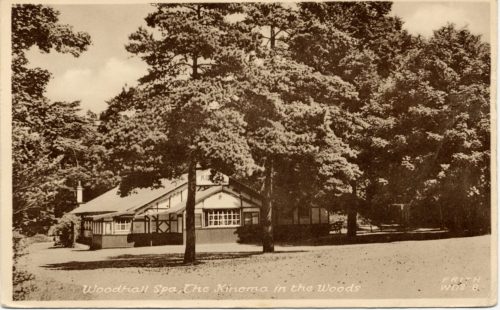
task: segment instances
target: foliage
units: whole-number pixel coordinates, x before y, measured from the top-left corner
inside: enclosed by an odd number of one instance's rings
[[[35,285],[33,283],[34,276],[32,274],[25,270],[24,265],[20,263],[20,259],[27,254],[28,240],[25,236],[21,235],[18,231],[14,231],[13,236],[13,271],[12,275],[13,295],[13,300],[26,300],[29,294],[36,289]]]
[[[243,67],[243,50],[249,45],[251,34],[242,33],[242,24],[228,21],[229,16],[240,11],[238,4],[158,4],[155,11],[146,18],[147,23],[159,36],[153,35],[152,30],[141,28],[130,36],[130,42],[126,47],[128,51],[141,57],[149,66],[148,74],[140,80],[141,84],[136,89],[126,90],[112,101],[108,110],[101,116],[104,123],[101,130],[107,133],[105,144],[110,150],[111,164],[120,169],[123,180],[119,189],[124,196],[135,187],[158,186],[161,178],[172,178],[188,172],[188,196],[186,204],[186,222],[187,236],[185,262],[190,263],[195,260],[194,229],[194,205],[196,192],[195,175],[198,166],[208,167],[229,175],[251,173],[254,165],[246,138],[246,123],[237,108],[241,95],[241,88],[235,76]]]
[[[89,190],[86,198],[90,198],[101,192],[115,181],[108,171],[102,170],[100,164],[104,149],[95,144],[99,139],[96,132],[96,117],[90,113],[81,117],[78,102],[50,102],[44,95],[51,74],[45,69],[28,67],[25,51],[36,46],[41,52],[48,53],[52,51],[71,54],[77,58],[90,44],[90,36],[82,32],[74,32],[71,26],[57,23],[59,12],[47,6],[26,4],[12,6],[12,49],[13,55],[12,74],[13,176],[13,214],[14,226],[27,235],[46,232],[56,219],[77,206],[74,190],[79,179]],[[98,178],[105,174],[108,178]]]
[[[81,224],[81,219],[76,215],[69,213],[67,213],[61,217],[56,224],[51,227],[49,231],[49,235],[56,237],[55,246],[70,247],[74,247],[74,243],[78,238],[79,229]]]
[[[392,123],[385,131],[388,153],[392,161],[390,165],[389,183],[393,185],[390,192],[390,196],[401,201],[413,203],[417,209],[430,204],[439,208],[442,225],[457,231],[484,229],[488,230],[489,222],[490,172],[489,168],[490,154],[490,104],[489,84],[490,80],[490,47],[477,36],[473,35],[466,29],[457,29],[452,25],[448,25],[436,31],[431,39],[424,42],[399,58],[399,68],[387,80],[377,96],[376,103],[379,110],[390,118]]]
[[[330,3],[273,4],[219,5],[175,4],[161,5],[145,19],[157,33],[142,29],[131,35],[127,50],[140,56],[150,67],[138,88],[125,90],[110,102],[109,108],[102,116],[101,132],[105,133],[113,167],[123,172],[122,190],[125,195],[131,188],[158,185],[159,178],[180,175],[194,164],[213,167],[229,174],[248,175],[251,170],[257,171],[250,180],[261,187],[264,198],[262,225],[267,231],[263,235],[272,251],[272,204],[278,202],[289,209],[306,204],[353,212],[350,217],[355,219],[358,211],[369,218],[383,219],[384,206],[393,203],[437,202],[451,207],[451,192],[469,193],[481,205],[475,214],[485,214],[489,207],[486,198],[489,190],[488,165],[489,133],[487,88],[489,81],[489,53],[479,38],[463,31],[441,30],[429,41],[409,35],[403,28],[401,19],[389,15],[392,5],[386,2]],[[469,137],[474,152],[458,152],[459,138]],[[452,100],[469,102],[459,109],[445,102]],[[469,169],[461,190],[455,185]],[[439,126],[453,120],[453,131]],[[459,160],[475,164],[466,169],[458,164]],[[444,135],[449,139],[451,152],[445,151]],[[239,21],[231,21],[234,13],[244,15]],[[442,164],[453,166],[446,172],[439,170]],[[476,132],[466,131],[473,125],[481,124]],[[434,108],[436,104],[446,107],[447,111]]]
[[[387,2],[327,2],[323,3],[300,3],[299,12],[304,22],[298,26],[290,36],[290,50],[294,59],[309,65],[326,75],[335,75],[353,86],[358,95],[352,100],[343,102],[342,112],[332,125],[332,131],[346,143],[357,156],[349,160],[363,172],[354,176],[342,192],[338,192],[338,184],[334,186],[337,190],[316,191],[322,203],[331,209],[342,209],[348,212],[348,235],[355,235],[356,227],[356,215],[358,211],[366,214],[371,209],[367,206],[373,205],[375,197],[383,188],[386,166],[386,156],[383,149],[387,143],[379,134],[378,128],[387,122],[383,114],[377,115],[371,108],[374,95],[386,77],[396,69],[395,57],[404,54],[416,41],[402,29],[402,22],[397,18],[389,15],[392,3]]]
[[[171,178],[187,173],[189,181],[187,211],[188,242],[186,260],[194,261],[194,219],[192,215],[196,192],[193,177],[199,167],[209,167],[234,177],[242,177],[261,188],[264,199],[261,220],[265,251],[272,251],[273,203],[285,210],[305,205],[348,211],[351,219],[359,212],[378,221],[384,218],[384,206],[394,203],[409,203],[420,214],[439,216],[441,225],[459,231],[489,229],[490,198],[490,46],[469,31],[449,25],[436,30],[432,38],[413,37],[403,30],[403,22],[390,14],[391,2],[369,2],[284,3],[157,4],[154,11],[146,17],[147,26],[131,34],[126,49],[148,64],[148,73],[140,79],[138,87],[126,89],[109,101],[108,109],[98,118],[93,114],[81,115],[78,102],[51,102],[43,95],[51,74],[44,69],[29,68],[24,52],[33,46],[46,53],[53,51],[79,56],[91,42],[88,34],[73,31],[71,26],[58,24],[58,11],[41,5],[14,5],[12,18],[13,69],[13,186],[14,226],[27,235],[44,232],[62,215],[75,207],[74,186],[82,180],[87,200],[116,184],[120,177],[120,193],[125,196],[136,187],[159,186],[161,178]]]
[[[345,107],[355,101],[358,94],[352,85],[334,74],[325,74],[306,63],[294,57],[292,46],[298,35],[297,29],[304,26],[306,22],[294,6],[275,4],[254,4],[247,7],[247,17],[244,22],[263,35],[259,38],[261,42],[255,53],[256,59],[249,64],[245,77],[247,82],[246,99],[243,107],[249,126],[249,141],[255,161],[262,166],[262,190],[264,198],[261,221],[264,228],[264,251],[273,251],[272,240],[273,205],[279,202],[282,210],[296,207],[312,196],[318,199],[315,188],[321,191],[343,191],[348,183],[360,173],[357,167],[351,160],[357,153],[335,132],[334,128],[345,122]]]
[[[125,90],[110,103],[110,107],[101,117],[104,123],[102,128],[110,137],[105,145],[113,146],[111,156],[121,167],[126,180],[123,184],[147,186],[159,177],[171,177],[185,172],[189,161],[216,167],[229,174],[250,167],[247,147],[243,137],[245,124],[235,109],[239,100],[238,81],[233,79],[232,72],[240,69],[239,45],[243,40],[230,41],[239,36],[238,26],[225,21],[224,17],[237,11],[237,5],[157,4],[157,11],[146,18],[148,25],[162,33],[161,38],[155,38],[145,29],[141,28],[130,36],[131,41],[126,50],[141,57],[150,67],[140,86],[136,89]],[[123,185],[122,189],[125,195],[129,189]],[[133,111],[129,116],[122,111]],[[219,74],[224,67],[224,75]],[[227,134],[221,135],[221,129]]]

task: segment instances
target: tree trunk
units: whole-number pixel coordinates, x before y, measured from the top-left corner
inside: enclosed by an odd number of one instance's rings
[[[272,205],[274,164],[272,158],[268,157],[265,164],[265,171],[264,190],[263,201],[260,215],[260,219],[262,230],[262,238],[263,252],[266,253],[274,252],[273,224],[272,217]],[[273,49],[275,48],[275,42],[276,38],[274,26],[270,26],[270,48]]]
[[[196,260],[196,247],[195,224],[195,216],[196,184],[196,168],[197,164],[195,160],[190,160],[188,171],[187,196],[185,213],[186,231],[186,242],[184,258],[184,264],[193,264]],[[195,51],[192,56],[192,79],[199,79],[198,66],[198,55]],[[201,6],[197,5],[197,12],[198,18],[201,18]]]
[[[356,184],[354,183],[350,185],[352,186],[352,197],[353,198],[348,209],[347,228],[347,236],[350,237],[355,237],[357,232],[357,207],[358,201]]]
[[[76,241],[76,233],[75,229],[76,230],[74,222],[71,222],[71,246],[72,248],[75,247]]]
[[[439,212],[440,222],[440,226],[441,230],[444,230],[446,226],[444,221],[443,210],[443,206],[442,202],[439,202]]]
[[[273,159],[267,159],[265,166],[265,170],[264,193],[263,202],[261,212],[262,238],[263,252],[266,253],[270,252],[274,252],[273,228],[272,225],[272,200],[273,178],[274,167],[273,166]]]
[[[350,237],[355,237],[357,232],[357,220],[356,222],[357,214],[357,209],[354,203],[353,205],[351,205],[348,212],[347,225],[347,236]]]
[[[184,258],[184,263],[189,264],[194,263],[196,259],[196,252],[195,245],[196,247],[195,226],[195,217],[194,210],[195,212],[196,186],[196,161],[191,161],[189,165],[188,172],[187,194],[186,209],[186,242]]]

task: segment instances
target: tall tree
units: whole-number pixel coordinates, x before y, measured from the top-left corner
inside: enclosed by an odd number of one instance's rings
[[[194,213],[196,193],[196,171],[198,167],[210,167],[228,175],[250,173],[253,168],[253,162],[245,136],[246,123],[237,108],[241,94],[237,73],[243,69],[244,49],[252,42],[244,30],[244,25],[231,21],[231,16],[241,10],[238,4],[201,4],[158,4],[155,11],[147,16],[146,21],[152,31],[141,28],[130,36],[130,42],[126,47],[129,52],[139,56],[149,65],[148,74],[140,79],[140,86],[124,93],[115,100],[104,117],[115,124],[104,129],[109,131],[108,146],[111,150],[112,157],[119,161],[123,177],[121,188],[123,196],[135,187],[156,186],[162,177],[176,177],[187,171],[188,191],[186,205],[186,242],[184,263],[195,262],[195,234]],[[127,116],[119,111],[132,111]]]
[[[51,104],[44,93],[51,74],[42,68],[28,68],[25,52],[34,45],[42,52],[48,53],[53,50],[63,53],[69,53],[76,57],[82,53],[90,43],[90,35],[80,32],[73,32],[72,26],[57,23],[59,12],[47,6],[25,4],[12,6],[12,90],[13,160],[13,211],[14,227],[27,234],[45,232],[52,223],[54,215],[53,204],[61,186],[70,181],[64,170],[69,161],[75,161],[75,154],[81,151],[79,130],[85,126],[86,120],[76,115],[76,103],[59,103]]]
[[[383,175],[384,167],[383,157],[384,147],[388,143],[377,134],[377,128],[386,124],[383,114],[376,118],[370,108],[373,97],[383,79],[395,69],[395,57],[402,53],[412,45],[412,38],[402,28],[402,22],[397,18],[388,15],[391,9],[391,2],[327,2],[323,3],[299,3],[299,13],[304,22],[295,30],[290,39],[290,49],[294,59],[309,65],[325,75],[337,75],[354,86],[359,95],[349,102],[345,102],[343,120],[333,123],[334,132],[345,140],[358,154],[354,161],[364,172],[350,182],[351,198],[336,200],[343,203],[348,214],[348,236],[355,236],[357,227],[356,220],[358,212],[364,204],[366,212],[367,200],[371,200],[370,190],[377,186]]]
[[[331,123],[337,123],[342,117],[342,107],[346,102],[353,101],[357,94],[353,87],[335,75],[325,75],[302,63],[295,61],[290,57],[289,42],[295,28],[302,22],[294,6],[275,3],[248,5],[246,23],[261,34],[259,48],[256,52],[256,59],[247,71],[248,88],[246,92],[247,108],[245,112],[249,125],[249,136],[254,156],[263,169],[263,205],[261,211],[262,239],[264,252],[274,252],[273,231],[273,204],[278,200],[276,195],[287,196],[283,192],[297,190],[286,184],[275,184],[276,174],[291,175],[290,167],[306,166],[315,162],[314,166],[323,172],[322,179],[329,178],[330,183],[342,183],[351,179],[360,171],[347,160],[355,155],[347,144],[332,131]],[[278,193],[274,193],[276,186],[283,186]],[[336,108],[326,109],[327,104]]]
[[[391,131],[392,138],[390,148],[395,160],[391,182],[401,185],[395,187],[394,195],[403,196],[417,208],[425,206],[424,201],[441,207],[439,211],[427,210],[433,214],[439,214],[445,225],[452,230],[476,229],[482,225],[489,227],[489,186],[490,137],[489,130],[490,92],[490,45],[482,41],[481,36],[473,35],[468,29],[459,29],[450,24],[435,31],[433,36],[402,58],[397,72],[391,75],[379,93],[378,102],[386,104],[389,108],[385,111],[393,116],[395,121]],[[401,181],[401,175],[412,179],[411,185]]]

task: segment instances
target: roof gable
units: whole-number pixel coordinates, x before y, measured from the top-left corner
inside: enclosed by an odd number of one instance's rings
[[[121,197],[118,191],[118,187],[116,187],[71,211],[70,213],[78,214],[93,213],[93,214],[102,213],[132,211],[138,208],[140,208],[168,194],[173,190],[186,184],[187,180],[186,175],[183,175],[177,179],[171,180],[165,179],[161,180],[162,187],[156,188],[140,188],[135,190],[127,196]]]
[[[187,185],[187,174],[184,174],[178,178],[173,180],[163,179],[161,181],[162,187],[156,188],[139,188],[127,196],[121,197],[118,192],[118,186],[69,212],[71,213],[85,215],[83,214],[92,215],[117,212],[126,213],[134,212],[139,214],[148,209],[152,203],[160,201],[166,197],[179,190]],[[196,195],[196,204],[219,192],[223,191],[239,199],[243,199],[243,204],[260,205],[260,195],[252,189],[232,179],[228,179],[229,182],[223,182],[227,185],[201,185]],[[185,205],[185,201],[170,206],[171,208],[181,210]]]
[[[203,190],[197,191],[195,203],[197,209],[202,209],[206,210],[213,209],[235,209],[243,207],[256,207],[258,208],[262,205],[258,202],[252,201],[244,201],[244,198],[240,196],[232,190],[229,189],[228,186],[211,186]],[[165,210],[158,211],[150,210],[136,215],[135,218],[141,218],[145,216],[157,216],[157,215],[174,213],[179,214],[185,211],[186,205],[186,200],[185,200]]]

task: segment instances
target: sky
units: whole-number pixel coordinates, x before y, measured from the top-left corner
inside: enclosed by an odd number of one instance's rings
[[[72,25],[75,31],[84,31],[90,34],[93,44],[78,58],[69,55],[52,52],[48,54],[40,53],[35,47],[27,53],[31,65],[49,70],[52,74],[52,78],[48,85],[46,96],[53,101],[81,101],[82,112],[89,110],[98,113],[106,109],[106,102],[118,94],[125,85],[132,86],[137,84],[137,79],[146,74],[147,68],[143,61],[127,52],[124,47],[128,40],[128,36],[141,26],[145,26],[144,17],[155,8],[145,4],[133,4],[110,5],[53,5],[60,13],[60,22]],[[432,36],[432,31],[450,22],[454,23],[460,27],[467,26],[473,33],[482,35],[485,41],[490,41],[490,10],[489,3],[480,1],[468,2],[452,1],[454,2],[397,2],[393,4],[393,15],[401,17],[404,22],[404,26],[411,34],[420,34],[426,37]]]

